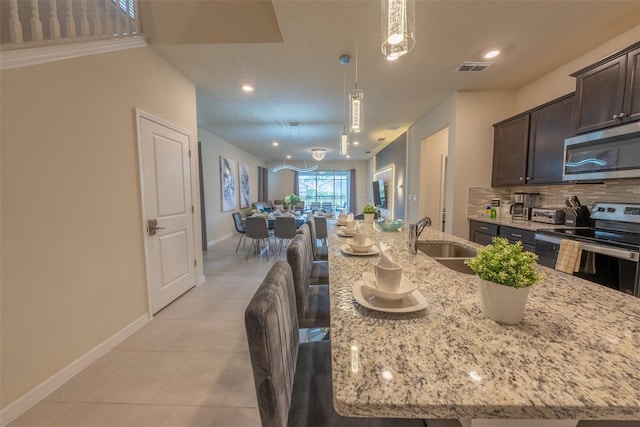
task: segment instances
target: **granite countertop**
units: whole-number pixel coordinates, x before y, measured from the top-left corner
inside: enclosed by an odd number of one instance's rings
[[[502,217],[494,219],[488,219],[479,215],[471,215],[467,217],[470,221],[471,220],[517,228],[534,231],[541,229],[550,229],[567,228],[567,226],[563,224],[551,224],[519,219],[515,220],[510,217]]]
[[[404,266],[404,274],[418,286],[428,305],[426,309],[415,313],[393,314],[367,309],[355,301],[351,287],[365,271],[371,271],[378,256],[347,256],[339,248],[347,239],[337,236],[332,226],[329,240],[331,328],[334,404],[337,411],[344,416],[363,416],[429,418],[599,419],[640,419],[640,299],[540,266],[544,278],[531,290],[522,323],[511,326],[498,324],[484,317],[479,308],[474,276],[450,270],[426,255],[408,253],[407,233],[374,232],[372,238],[392,245],[391,256]],[[476,247],[474,243],[427,228],[419,240],[449,240]]]

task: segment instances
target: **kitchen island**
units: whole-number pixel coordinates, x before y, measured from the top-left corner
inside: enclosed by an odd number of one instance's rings
[[[365,308],[355,300],[352,287],[378,260],[378,256],[349,256],[340,251],[345,238],[337,236],[334,229],[330,231],[329,247],[333,386],[335,409],[344,416],[361,416],[460,419],[463,425],[522,425],[517,420],[537,419],[535,425],[573,425],[580,419],[640,420],[640,299],[540,266],[543,278],[531,291],[522,323],[511,326],[498,324],[484,317],[479,308],[474,276],[451,270],[422,253],[409,254],[406,232],[372,232],[372,238],[392,245],[391,256],[403,266],[407,278],[417,284],[427,303],[425,310],[409,313],[386,313]],[[447,240],[473,247],[480,246],[426,227],[419,240]]]

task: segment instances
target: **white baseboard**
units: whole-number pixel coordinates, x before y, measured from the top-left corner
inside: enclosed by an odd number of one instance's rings
[[[4,427],[9,423],[25,412],[78,373],[109,351],[143,326],[149,322],[150,318],[148,314],[144,314],[121,330],[55,374],[9,405],[0,412],[0,426]]]
[[[213,240],[211,240],[207,242],[207,246],[208,248],[229,238],[233,236],[233,233],[230,233],[223,236]]]
[[[200,276],[198,282],[198,286],[204,284],[206,282],[206,278],[204,274]]]

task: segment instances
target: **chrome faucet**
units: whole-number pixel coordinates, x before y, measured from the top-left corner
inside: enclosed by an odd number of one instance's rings
[[[409,229],[409,252],[413,254],[417,253],[417,243],[420,236],[423,230],[427,226],[431,226],[431,219],[428,217],[424,217],[416,223],[410,224]]]

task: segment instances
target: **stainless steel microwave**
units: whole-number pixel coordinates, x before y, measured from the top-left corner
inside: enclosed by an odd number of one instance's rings
[[[563,181],[593,180],[625,178],[640,178],[640,121],[628,124],[584,134],[565,139],[564,146]]]

